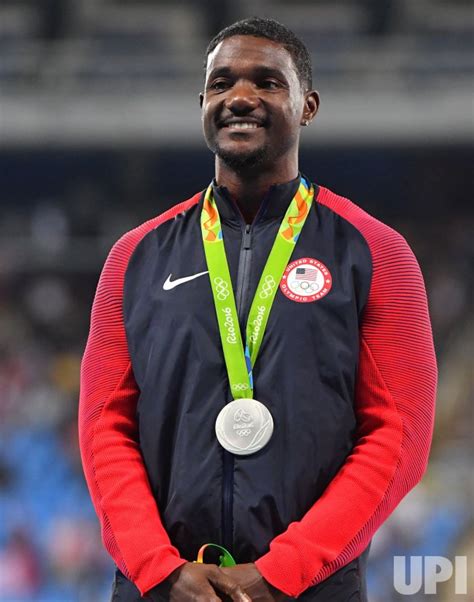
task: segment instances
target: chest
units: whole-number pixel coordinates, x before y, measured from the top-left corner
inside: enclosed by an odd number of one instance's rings
[[[367,279],[365,262],[347,236],[337,230],[322,227],[321,220],[308,220],[280,281],[267,284],[277,288],[259,355],[262,363],[275,369],[292,358],[298,358],[331,373],[331,365],[344,364],[353,372],[358,353],[358,333]],[[139,378],[145,379],[147,369],[174,358],[187,358],[187,370],[194,362],[202,371],[222,370],[223,355],[208,271],[198,224],[190,223],[160,241],[159,232],[138,253],[128,272],[124,303],[128,340],[137,364],[135,370]],[[277,221],[252,226],[249,237],[242,228],[223,225],[223,235],[243,340],[250,307],[278,228]]]

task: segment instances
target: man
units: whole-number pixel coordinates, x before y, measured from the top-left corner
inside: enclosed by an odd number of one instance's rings
[[[271,20],[253,18],[234,24],[217,35],[208,47],[205,88],[200,97],[204,135],[215,156],[215,181],[206,189],[125,235],[112,249],[101,276],[93,308],[90,334],[83,361],[80,409],[80,441],[86,477],[102,527],[103,542],[118,566],[113,601],[133,602],[142,599],[183,601],[251,600],[263,602],[296,598],[314,601],[366,601],[365,568],[370,538],[407,492],[419,481],[426,467],[432,431],[436,368],[424,286],[416,260],[402,237],[341,196],[311,183],[297,171],[300,128],[313,122],[319,105],[319,95],[312,89],[310,60],[305,46],[287,28]],[[223,568],[209,547],[205,563],[193,563],[202,545],[211,542],[227,549],[238,565]]]

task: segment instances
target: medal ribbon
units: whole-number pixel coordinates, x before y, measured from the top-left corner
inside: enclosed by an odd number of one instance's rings
[[[217,549],[222,553],[219,557],[220,567],[228,567],[235,566],[236,563],[230,552],[223,547],[219,545],[210,543],[204,545],[199,549],[196,561],[196,563],[204,563],[204,553],[207,548],[213,548]]]
[[[309,212],[314,196],[314,187],[301,178],[300,185],[283,218],[256,290],[249,314],[246,327],[246,344],[244,348],[240,330],[237,309],[225,249],[220,219],[211,184],[206,191],[201,216],[201,228],[205,253],[224,355],[231,391],[234,399],[253,397],[253,381],[252,370],[258,355],[273,302],[279,283],[293,251]]]

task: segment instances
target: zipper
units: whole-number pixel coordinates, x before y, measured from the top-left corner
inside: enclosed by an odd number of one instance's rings
[[[236,303],[236,307],[244,345],[245,343],[245,323],[244,325],[245,311],[246,291],[248,290],[252,250],[251,248],[252,236],[252,225],[245,224],[240,250],[237,279]],[[234,455],[223,449],[223,488],[222,511],[222,524],[223,546],[232,553],[233,547],[233,500],[234,478]]]
[[[245,317],[244,313],[245,305],[245,293],[248,288],[249,281],[251,257],[252,251],[251,247],[252,233],[252,227],[250,224],[246,224],[244,229],[240,252],[239,261],[237,282],[236,307],[242,334],[242,339],[245,345],[245,325],[243,321]]]

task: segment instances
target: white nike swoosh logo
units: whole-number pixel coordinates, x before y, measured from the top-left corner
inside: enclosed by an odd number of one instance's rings
[[[204,275],[208,273],[208,271],[204,271],[193,275],[181,278],[171,281],[171,273],[163,284],[163,290],[170,290],[182,284]]]

